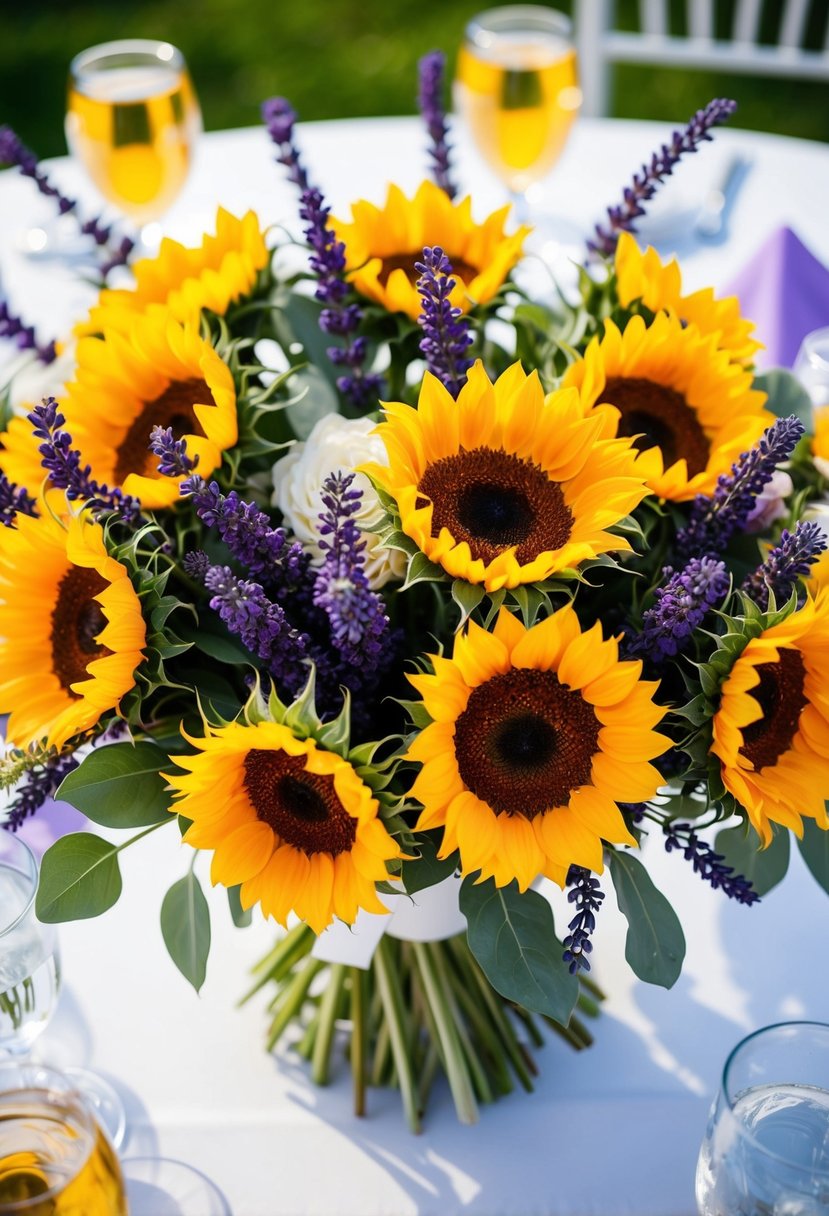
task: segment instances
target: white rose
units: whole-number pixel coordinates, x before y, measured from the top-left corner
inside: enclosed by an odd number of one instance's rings
[[[823,533],[829,538],[829,500],[823,499],[812,502],[804,509],[802,517],[803,521],[813,521],[818,523]]]
[[[323,552],[319,546],[319,516],[325,509],[321,496],[322,484],[327,476],[338,471],[351,472],[359,465],[369,461],[380,464],[387,464],[386,448],[379,436],[372,434],[377,424],[369,419],[348,420],[336,414],[329,414],[316,424],[305,442],[298,442],[273,467],[274,492],[271,502],[282,511],[286,522],[313,556],[315,563],[322,564]],[[405,573],[406,557],[400,550],[388,549],[380,543],[377,534],[368,530],[383,520],[383,511],[373,486],[365,475],[357,473],[352,486],[362,491],[361,507],[353,518],[363,533],[366,544],[364,551],[365,571],[371,587],[376,590],[392,579],[401,579]]]
[[[28,354],[12,367],[9,398],[12,414],[25,415],[36,405],[40,404],[43,398],[52,396],[59,399],[64,393],[65,386],[74,376],[76,364],[75,344],[71,341],[52,363],[45,364]]]
[[[776,520],[786,515],[787,511],[785,500],[793,491],[793,483],[788,473],[777,468],[761,493],[756,499],[755,505],[746,520],[746,530],[751,533],[758,533],[764,531]]]

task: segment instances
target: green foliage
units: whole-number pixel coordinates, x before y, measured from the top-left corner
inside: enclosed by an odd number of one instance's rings
[[[814,821],[810,819],[803,819],[804,828],[803,837],[798,842],[798,846],[807,866],[815,879],[824,890],[829,894],[829,831],[823,829]]]
[[[105,827],[124,828],[141,827],[165,821],[169,816],[170,795],[166,788],[166,780],[162,773],[170,767],[170,761],[165,752],[150,742],[128,743],[124,742],[96,748],[61,783],[56,797],[69,803],[95,822]]]
[[[402,863],[402,879],[407,893],[411,895],[435,885],[455,872],[458,864],[458,857],[456,852],[440,861],[437,856],[437,847],[434,839],[424,832],[417,837],[417,847],[421,855],[414,860]]]
[[[667,988],[672,987],[681,973],[685,952],[685,939],[679,920],[666,898],[655,888],[643,864],[631,854],[613,850],[610,854],[610,869],[620,910],[628,922],[625,957],[635,974],[644,981]]]
[[[461,886],[460,907],[467,920],[469,946],[493,987],[503,996],[518,1003],[528,1010],[548,1016],[563,1025],[567,1024],[578,997],[579,984],[562,960],[563,946],[556,936],[552,911],[546,899],[535,891],[519,892],[516,881],[503,888],[497,888],[491,879],[477,885],[468,877]]]
[[[773,838],[768,848],[763,849],[761,840],[754,828],[747,823],[721,830],[717,835],[714,842],[715,852],[722,854],[727,865],[751,882],[757,895],[764,896],[784,878],[788,868],[790,852],[790,835],[787,829],[775,828]]]
[[[39,884],[36,899],[36,914],[42,922],[55,923],[95,917],[106,911],[116,903],[121,894],[122,884],[117,855],[120,850],[117,846],[92,834],[83,832],[67,834],[59,839],[47,850],[42,859]]]
[[[198,880],[192,871],[178,881],[167,891],[162,904],[160,919],[162,933],[168,953],[179,970],[199,993],[204,981],[211,940],[210,919],[208,905]]]
[[[767,408],[781,418],[796,415],[810,432],[813,425],[813,406],[808,393],[791,371],[781,368],[775,368],[755,377],[753,387],[768,394]]]
[[[229,908],[233,922],[237,928],[242,928],[249,927],[252,922],[252,910],[243,908],[241,903],[240,894],[240,886],[227,887],[227,892]]]

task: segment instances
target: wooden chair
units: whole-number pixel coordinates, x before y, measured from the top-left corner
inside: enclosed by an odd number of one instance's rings
[[[715,37],[718,0],[685,0],[687,37],[671,33],[669,0],[639,0],[639,32],[628,32],[615,29],[615,0],[574,0],[574,27],[580,67],[584,115],[601,116],[608,112],[612,66],[621,62],[722,70],[733,72],[829,81],[829,4],[824,0],[815,0],[825,26],[823,50],[804,49],[803,42],[810,11],[810,0],[784,0],[776,46],[760,44],[758,39],[763,11],[763,0],[736,0],[730,38]]]

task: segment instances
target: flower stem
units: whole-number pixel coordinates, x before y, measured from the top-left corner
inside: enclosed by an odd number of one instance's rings
[[[321,960],[311,959],[296,974],[281,993],[282,999],[271,1025],[266,1042],[266,1048],[268,1052],[272,1051],[293,1018],[299,1014],[313,979],[325,965]]]
[[[412,1131],[419,1132],[421,1128],[415,1080],[412,1066],[410,1029],[398,977],[391,954],[392,950],[388,936],[383,936],[375,953],[374,960],[380,994],[389,1031],[392,1053],[408,1122]]]
[[[328,1085],[330,1077],[330,1059],[336,1018],[347,971],[346,965],[333,963],[327,986],[322,996],[319,1012],[318,1029],[315,1040],[312,1058],[312,1078],[315,1084]]]
[[[477,1121],[478,1110],[462,1045],[459,1036],[453,1013],[446,1001],[444,991],[435,967],[428,943],[414,942],[413,949],[427,998],[434,1017],[445,1066],[459,1120],[467,1125]]]
[[[351,1000],[350,1013],[352,1028],[352,1036],[350,1050],[353,1084],[354,1114],[362,1117],[365,1113],[366,1065],[367,1046],[366,1001],[368,982],[368,973],[357,967],[350,967]]]

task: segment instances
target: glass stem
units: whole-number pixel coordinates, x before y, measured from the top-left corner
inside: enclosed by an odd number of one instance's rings
[[[510,190],[510,197],[513,210],[513,218],[518,225],[526,225],[530,222],[529,218],[530,214],[529,204],[527,199],[526,192]]]

